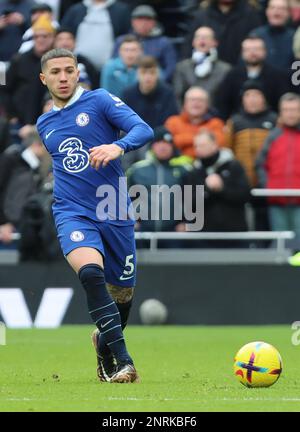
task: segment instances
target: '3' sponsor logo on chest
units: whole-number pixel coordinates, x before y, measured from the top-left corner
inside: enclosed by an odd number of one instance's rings
[[[75,137],[71,137],[66,139],[59,145],[58,150],[61,153],[66,153],[66,157],[64,157],[63,162],[64,169],[69,172],[74,173],[80,172],[86,169],[89,165],[89,153],[83,149],[83,145],[81,140]]]

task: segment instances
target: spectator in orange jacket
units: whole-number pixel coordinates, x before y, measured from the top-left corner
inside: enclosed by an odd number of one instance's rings
[[[184,98],[183,111],[178,115],[173,115],[166,120],[165,125],[170,131],[172,133],[176,147],[181,151],[181,153],[195,158],[194,137],[203,129],[208,130],[214,133],[216,137],[218,145],[221,147],[225,145],[224,122],[220,119],[214,116],[210,111],[210,103],[208,93],[200,87],[190,87],[186,92]]]

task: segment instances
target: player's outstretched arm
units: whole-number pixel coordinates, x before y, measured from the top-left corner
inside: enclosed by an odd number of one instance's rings
[[[124,152],[124,151],[121,147],[116,144],[111,143],[113,144],[102,144],[101,146],[97,146],[89,149],[90,153],[90,162],[91,166],[97,170],[98,170],[100,166],[105,167],[112,160],[116,159],[121,156]]]

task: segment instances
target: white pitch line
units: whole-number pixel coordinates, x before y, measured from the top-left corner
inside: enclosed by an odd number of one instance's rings
[[[242,402],[260,401],[283,402],[300,402],[300,398],[241,398],[218,398],[211,401],[220,401],[237,402],[235,401]],[[151,402],[153,401],[157,402],[157,398],[143,398],[127,397],[129,398],[123,397],[109,397],[107,398],[99,398],[96,400],[109,401],[139,401],[143,402],[147,401]],[[190,399],[168,398],[161,398],[160,401],[183,402],[194,402],[203,403],[203,400]],[[22,402],[27,401],[50,401],[50,399],[32,398],[7,398],[6,401],[14,401],[18,402],[18,401]],[[93,399],[81,399],[81,401],[93,401]]]
[[[223,398],[217,399],[215,400],[222,401],[273,401],[271,402],[278,401],[280,402],[285,401],[300,402],[300,398],[286,398],[282,397],[284,398]]]
[[[39,399],[29,398],[7,398],[6,401],[35,401],[39,400],[46,401],[46,400]]]
[[[243,401],[247,402],[252,401],[260,401],[285,402],[283,401],[292,402],[300,402],[300,398],[241,398],[217,398],[219,399],[214,399],[211,401],[228,401],[230,402],[239,401],[239,402]],[[138,398],[114,397],[110,397],[107,399],[111,400],[122,401],[157,401],[157,399],[145,398]],[[194,402],[199,402],[203,403],[203,400],[190,399],[168,398],[162,398],[159,400],[163,401]],[[103,400],[105,400],[104,397]]]

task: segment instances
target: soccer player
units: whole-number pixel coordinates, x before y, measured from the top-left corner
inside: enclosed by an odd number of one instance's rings
[[[153,131],[141,118],[118,98],[103,89],[87,91],[78,86],[79,73],[76,58],[72,52],[64,49],[55,49],[47,52],[42,58],[40,80],[47,86],[54,103],[53,109],[38,119],[37,128],[42,139],[53,160],[54,186],[54,196],[53,211],[59,240],[64,254],[68,262],[78,275],[86,293],[88,308],[91,317],[97,327],[91,336],[97,353],[97,371],[100,381],[109,381],[114,383],[133,382],[138,380],[137,372],[125,344],[123,330],[126,325],[132,300],[135,281],[136,263],[134,233],[134,219],[130,211],[130,200],[125,187],[125,192],[119,180],[124,177],[120,157],[124,153],[138,148],[153,138]],[[118,137],[121,129],[127,133],[123,138]]]

